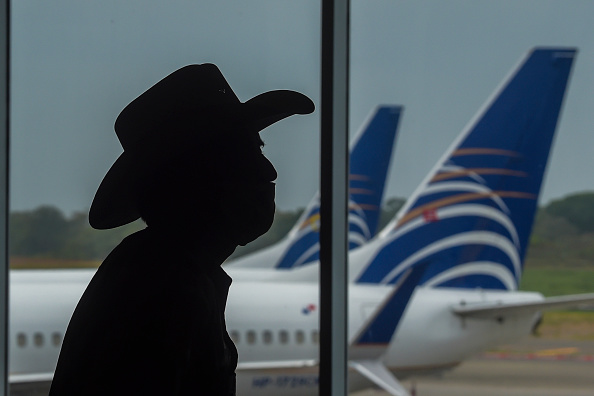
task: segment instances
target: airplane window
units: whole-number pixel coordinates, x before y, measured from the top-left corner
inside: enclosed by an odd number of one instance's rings
[[[279,340],[281,344],[287,344],[289,341],[289,335],[288,331],[284,330],[281,330],[279,333]]]
[[[273,336],[271,331],[267,330],[263,332],[263,341],[265,344],[269,344],[272,343],[273,339]]]
[[[301,330],[297,330],[295,336],[295,337],[297,344],[302,344],[305,340],[305,336],[303,331]]]
[[[238,344],[240,341],[240,335],[238,331],[233,330],[233,331],[230,332],[230,337],[235,344]]]
[[[55,332],[53,333],[52,334],[52,344],[57,347],[61,345],[62,339],[62,337],[60,333],[59,332]]]
[[[17,345],[20,347],[25,347],[27,344],[27,338],[25,334],[23,333],[18,333],[17,336]]]
[[[249,330],[247,333],[246,339],[248,344],[254,344],[256,341],[256,332],[252,330]]]
[[[44,339],[43,334],[38,332],[39,333],[35,333],[33,337],[34,345],[37,347],[42,347],[44,344]]]
[[[319,342],[319,332],[317,330],[313,330],[311,334],[312,340],[312,341],[314,344],[318,344]]]

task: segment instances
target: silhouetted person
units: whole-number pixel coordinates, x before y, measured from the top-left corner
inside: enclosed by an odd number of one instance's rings
[[[294,114],[306,114],[313,111],[313,104],[306,96],[290,91],[271,91],[243,103],[239,101],[215,65],[189,65],[166,77],[127,106],[116,120],[115,129],[124,151],[105,176],[93,201],[88,220],[95,229],[110,229],[143,217],[148,227],[123,240],[103,262],[79,302],[67,330],[50,392],[50,396],[121,395],[235,395],[235,374],[237,351],[226,330],[224,312],[230,279],[220,266],[238,245],[245,245],[268,230],[273,221],[276,171],[263,153],[259,131],[277,121]]]

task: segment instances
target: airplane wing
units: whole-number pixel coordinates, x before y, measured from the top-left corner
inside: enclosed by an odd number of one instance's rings
[[[42,382],[50,381],[50,383],[53,379],[53,372],[51,373],[44,373],[22,374],[9,374],[9,384],[18,383]]]
[[[237,370],[258,370],[296,368],[316,367],[319,363],[316,359],[304,359],[302,360],[267,361],[249,362],[239,362],[237,366]]]
[[[534,313],[538,311],[559,308],[577,307],[587,304],[594,304],[594,293],[560,296],[545,298],[540,301],[511,303],[505,302],[469,303],[452,307],[452,312],[459,316],[467,318],[478,318],[483,319],[498,318],[505,315],[521,315]]]
[[[53,372],[51,373],[16,374],[9,374],[9,379],[10,394],[28,395],[39,394],[48,394],[53,378]]]

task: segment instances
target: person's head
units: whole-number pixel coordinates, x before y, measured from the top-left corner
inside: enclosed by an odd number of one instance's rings
[[[245,244],[263,234],[271,225],[274,213],[274,181],[277,175],[273,166],[262,153],[262,141],[258,133],[269,125],[291,115],[312,113],[314,104],[304,95],[291,91],[273,91],[262,94],[244,103],[239,101],[215,65],[191,65],[178,70],[165,78],[137,98],[124,109],[116,121],[116,133],[125,150],[108,172],[97,191],[89,216],[90,225],[99,229],[113,228],[143,217],[150,227],[178,227],[183,232],[189,229],[215,235],[224,235],[237,244]]]
[[[277,176],[276,170],[262,152],[263,142],[257,132],[220,130],[214,133],[168,143],[168,148],[177,154],[161,158],[157,155],[136,180],[135,195],[139,214],[149,227],[158,228],[200,235],[204,238],[226,238],[236,244],[243,245],[253,240],[268,230],[274,217],[275,180]]]

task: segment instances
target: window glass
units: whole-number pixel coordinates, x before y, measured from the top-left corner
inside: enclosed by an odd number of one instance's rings
[[[295,90],[313,99],[317,109],[312,115],[290,117],[269,127],[260,134],[265,144],[263,151],[277,169],[275,223],[268,233],[247,246],[236,249],[231,260],[279,241],[296,222],[303,209],[315,195],[319,182],[320,2],[316,0],[248,0],[177,2],[150,0],[143,3],[63,0],[40,3],[25,0],[11,3],[11,24],[10,205],[10,264],[12,269],[30,269],[83,268],[92,273],[123,238],[145,226],[139,221],[111,230],[93,230],[88,223],[88,211],[95,193],[105,174],[123,151],[114,131],[114,122],[124,107],[143,92],[170,73],[188,64],[216,63],[240,101],[244,102],[264,92],[275,90]],[[48,278],[48,288],[37,288],[31,298],[41,301],[63,301],[73,311],[83,290],[62,286],[61,275],[57,273]],[[260,336],[273,342],[274,335],[265,336],[245,327],[237,328],[234,314],[225,321],[236,330],[229,335],[239,344],[240,363],[242,359],[241,345],[254,345]],[[47,342],[55,346],[63,344],[60,334],[47,334],[48,339],[32,336],[35,328],[27,331],[34,345]],[[24,372],[16,364],[21,361],[11,354],[10,372]],[[14,315],[13,329],[24,315]],[[23,334],[19,345],[27,346],[27,337]],[[78,282],[87,283],[91,276],[82,276]],[[12,288],[20,288],[24,283],[14,283]],[[230,300],[227,307],[241,303]],[[57,351],[48,362],[58,358]],[[68,323],[54,323],[65,328]],[[22,302],[13,301],[17,308]]]
[[[303,331],[301,330],[297,330],[295,334],[295,339],[297,344],[303,344],[305,340],[305,335]]]
[[[281,330],[279,333],[279,340],[281,344],[287,344],[289,341],[289,332],[286,330]]]
[[[351,0],[350,129],[353,134],[379,104],[403,106],[383,201],[390,219],[404,201],[416,193],[421,193],[414,214],[399,213],[402,227],[392,234],[402,245],[395,244],[391,252],[402,252],[403,257],[394,259],[397,264],[427,258],[432,263],[423,278],[427,283],[443,287],[438,282],[458,271],[479,283],[487,279],[486,260],[475,259],[480,250],[491,249],[479,244],[469,247],[459,261],[449,243],[465,231],[474,235],[489,222],[486,215],[465,221],[478,223],[475,230],[466,230],[449,210],[459,210],[467,216],[473,204],[485,210],[481,202],[465,199],[481,190],[504,203],[500,218],[508,224],[523,198],[504,196],[522,191],[536,179],[531,176],[508,185],[502,179],[487,190],[490,176],[474,174],[488,170],[504,173],[505,167],[526,160],[514,156],[523,146],[536,153],[545,139],[530,144],[523,140],[507,153],[511,157],[495,159],[494,150],[487,154],[487,145],[503,136],[503,131],[524,123],[536,124],[538,118],[515,113],[504,128],[495,128],[493,123],[487,122],[491,135],[484,139],[469,139],[469,152],[457,151],[460,156],[440,166],[436,164],[463,131],[474,125],[475,117],[502,88],[502,83],[534,48],[560,50],[547,57],[547,72],[564,67],[573,59],[571,72],[539,196],[530,196],[537,209],[531,235],[510,250],[513,255],[526,248],[522,269],[510,277],[521,291],[535,291],[550,297],[593,292],[594,277],[579,265],[585,257],[580,254],[593,246],[592,234],[581,221],[594,206],[593,186],[594,108],[594,48],[591,17],[594,3],[527,0],[505,1],[432,0],[406,1],[377,1]],[[515,321],[507,319],[488,331],[477,334],[481,351],[531,351],[546,343],[548,351],[565,347],[575,336],[560,324],[575,320],[586,329],[591,321],[591,312],[545,312],[536,336],[530,334],[531,325],[504,345],[489,341],[509,332]],[[424,322],[420,313],[416,323],[406,323],[410,316],[404,315],[398,329],[414,328],[411,338],[399,332],[384,359],[392,371],[408,365],[401,348],[410,348],[410,339],[421,339],[418,350],[432,350],[434,354],[413,353],[419,366],[433,366],[438,350],[454,346],[447,338],[436,344],[429,343],[432,334],[444,334],[437,322]],[[549,379],[537,364],[527,364],[516,372],[514,363],[504,359],[497,362],[497,367],[504,366],[527,384],[544,383]],[[476,372],[464,371],[473,365],[475,351],[465,350],[463,343],[447,359],[464,359],[465,363],[451,371],[452,377],[476,379]],[[519,234],[533,218],[527,210],[513,227]],[[522,92],[528,97],[538,90],[532,88],[527,92],[515,91],[511,107],[518,112]],[[447,374],[439,386],[441,394],[459,385],[447,380]],[[482,155],[494,162],[471,166],[470,157]],[[455,172],[467,172],[477,178],[473,181],[455,177]],[[502,394],[523,393],[520,389],[506,387]],[[469,325],[462,330],[467,341],[471,329]],[[543,76],[530,72],[530,77],[539,82]],[[396,272],[390,266],[385,274],[393,278]],[[559,280],[573,279],[560,289]],[[565,80],[564,76],[554,81],[558,88]],[[571,379],[561,375],[567,382],[576,383],[572,372]],[[411,228],[427,230],[413,235]],[[439,172],[434,179],[429,174],[433,169]],[[485,373],[495,366],[485,363]],[[584,375],[580,381],[585,384],[591,380]],[[449,286],[463,283],[450,279]],[[424,377],[415,380],[422,388]],[[460,265],[454,269],[449,266],[453,261]],[[586,261],[594,262],[593,251]],[[569,51],[577,47],[577,57]],[[435,294],[435,304],[443,300]],[[493,224],[488,232],[499,230]],[[488,261],[500,263],[508,258]],[[419,187],[425,180],[428,189]],[[501,265],[492,272],[501,272]],[[544,102],[544,94],[537,97]]]

